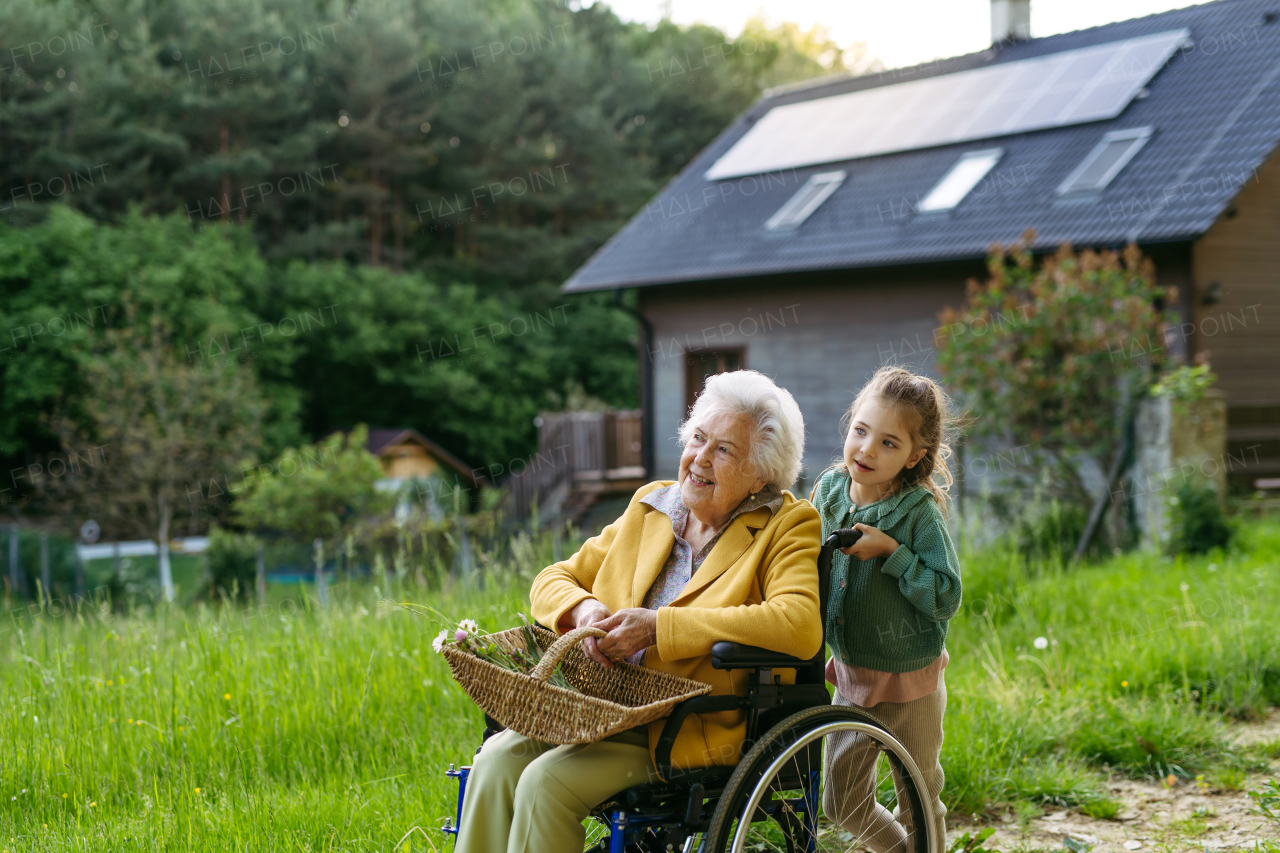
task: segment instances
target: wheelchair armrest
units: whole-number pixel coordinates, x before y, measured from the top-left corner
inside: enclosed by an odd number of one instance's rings
[[[712,650],[713,668],[726,670],[750,668],[802,668],[812,663],[811,659],[801,659],[781,653],[757,647],[726,641],[714,643]]]
[[[664,781],[670,781],[672,777],[672,769],[670,765],[671,753],[676,738],[685,720],[690,714],[718,712],[736,710],[745,707],[746,700],[736,695],[721,695],[717,696],[701,696],[686,700],[676,705],[671,715],[667,718],[663,730],[655,747],[655,765],[659,775]]]

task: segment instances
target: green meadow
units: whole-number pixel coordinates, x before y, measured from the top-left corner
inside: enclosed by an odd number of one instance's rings
[[[319,609],[305,587],[273,587],[270,603],[135,607],[122,614],[100,600],[71,613],[42,613],[10,603],[0,635],[0,851],[373,851],[450,849],[438,828],[454,810],[455,784],[442,775],[448,763],[466,763],[478,744],[481,720],[430,646],[440,627],[395,602],[430,604],[455,619],[473,617],[488,631],[509,627],[524,607],[531,573],[550,560],[551,543],[522,540],[511,562],[489,561],[482,586],[477,575],[430,589],[394,579],[335,584],[329,608]],[[1245,524],[1232,551],[1189,559],[1130,553],[1088,567],[1032,566],[999,547],[971,548],[965,559],[965,606],[950,626],[945,799],[954,813],[984,816],[1057,804],[1103,818],[1116,814],[1105,783],[1110,775],[1186,780],[1231,790],[1250,773],[1274,772],[1280,744],[1235,748],[1226,733],[1229,722],[1259,717],[1280,701],[1280,523]]]

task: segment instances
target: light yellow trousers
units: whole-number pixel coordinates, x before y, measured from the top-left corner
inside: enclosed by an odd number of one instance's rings
[[[508,730],[491,737],[476,756],[467,782],[455,853],[581,853],[586,832],[581,824],[592,808],[630,786],[659,780],[651,762],[646,733],[629,731],[592,744],[560,746],[533,740]]]
[[[828,736],[825,755],[823,809],[827,817],[862,840],[862,845],[874,853],[899,853],[908,849],[907,836],[913,829],[910,814],[891,813],[875,799],[877,747],[865,734],[845,732]],[[945,807],[940,798],[945,778],[939,759],[944,736],[943,721],[946,705],[946,687],[940,676],[938,690],[922,698],[906,703],[883,702],[867,709],[893,732],[912,757],[923,774],[927,790],[921,792],[926,815],[932,819],[939,843],[935,850],[945,850]],[[832,704],[859,708],[837,692]],[[894,782],[900,796],[903,789],[895,771]]]

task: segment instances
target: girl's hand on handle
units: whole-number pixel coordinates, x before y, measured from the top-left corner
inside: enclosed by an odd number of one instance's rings
[[[579,603],[561,619],[561,632],[590,625],[594,623],[608,619],[612,614],[608,607],[594,598],[588,598]],[[586,655],[591,659],[605,666],[611,666],[610,661],[599,651],[598,642],[604,638],[587,637],[581,642],[581,647]]]
[[[847,555],[864,561],[883,556],[887,557],[892,555],[899,546],[898,542],[878,529],[862,523],[854,524],[854,529],[859,530],[863,535],[853,546],[840,550]]]

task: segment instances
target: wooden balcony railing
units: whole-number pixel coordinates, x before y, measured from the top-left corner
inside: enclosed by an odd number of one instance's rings
[[[536,501],[541,510],[553,511],[578,484],[643,478],[641,414],[638,410],[627,411],[543,413],[538,417],[539,449],[528,461],[523,471],[513,471],[502,483],[508,489],[507,511],[517,518],[528,517]]]

